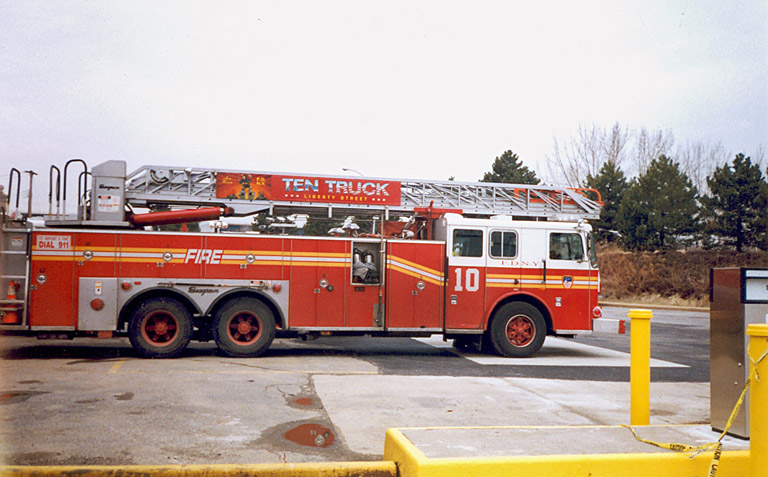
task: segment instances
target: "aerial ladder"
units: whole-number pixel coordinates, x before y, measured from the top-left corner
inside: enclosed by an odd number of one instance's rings
[[[47,226],[124,227],[149,225],[153,220],[125,213],[126,209],[142,209],[171,211],[205,209],[208,214],[189,212],[177,216],[180,221],[191,221],[199,217],[209,218],[219,212],[223,215],[246,216],[264,212],[271,214],[305,213],[332,216],[334,211],[348,215],[372,215],[409,214],[418,209],[433,209],[459,211],[466,216],[481,217],[501,215],[538,220],[572,221],[598,218],[602,205],[599,195],[595,190],[544,185],[467,182],[442,180],[397,179],[262,172],[147,165],[127,174],[125,161],[108,161],[88,171],[86,165],[78,180],[78,203],[75,215],[68,215],[66,208],[66,166],[63,181],[59,179],[58,168],[52,166],[49,176],[49,213],[45,217]],[[175,214],[157,215],[157,220],[167,220]],[[60,191],[62,182],[64,186],[63,211]],[[86,194],[89,176],[93,187]],[[54,197],[57,213],[53,213]]]

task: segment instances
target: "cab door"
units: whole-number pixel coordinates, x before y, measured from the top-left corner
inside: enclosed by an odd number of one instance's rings
[[[570,330],[590,330],[590,290],[592,283],[592,276],[595,272],[591,268],[587,255],[586,242],[584,236],[576,230],[549,230],[547,234],[549,250],[547,263],[546,282],[546,290],[547,304],[553,312],[553,325],[556,331],[563,332]]]
[[[463,227],[449,227],[447,241],[448,251],[448,262],[446,296],[445,328],[449,330],[464,329],[482,329],[485,310],[486,286],[486,232],[484,228],[467,226]]]

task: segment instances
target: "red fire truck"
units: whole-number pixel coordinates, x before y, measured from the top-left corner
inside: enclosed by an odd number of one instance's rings
[[[30,199],[27,213],[18,213],[21,172],[13,168],[2,223],[0,287],[8,292],[0,302],[3,332],[54,338],[127,336],[137,352],[144,357],[175,357],[182,353],[191,340],[214,340],[224,355],[249,358],[264,353],[276,337],[313,337],[330,335],[421,336],[441,334],[459,347],[475,343],[509,357],[527,357],[538,351],[547,335],[572,336],[597,330],[619,332],[622,321],[602,319],[598,299],[600,279],[588,218],[598,217],[601,205],[583,190],[540,186],[229,171],[146,165],[127,175],[124,161],[108,161],[89,170],[83,160],[72,160],[61,170],[53,165],[49,173],[49,213],[40,219],[32,218],[32,170],[29,174]],[[334,238],[248,233],[205,233],[157,231],[156,226],[262,213],[278,215],[292,213],[376,217],[372,230],[336,229]],[[67,175],[70,167],[79,172],[76,214],[66,215]]]

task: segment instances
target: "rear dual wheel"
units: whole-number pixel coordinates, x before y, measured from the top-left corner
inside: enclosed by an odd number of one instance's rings
[[[213,329],[214,338],[220,350],[226,355],[234,357],[256,357],[264,353],[273,341],[276,331],[276,325],[274,316],[270,309],[261,301],[251,298],[236,298],[224,305],[214,316]]]
[[[130,342],[136,351],[144,357],[153,358],[172,358],[181,354],[190,342],[192,333],[191,315],[188,309],[175,299],[163,297],[147,299],[133,311],[129,322],[128,333]]]

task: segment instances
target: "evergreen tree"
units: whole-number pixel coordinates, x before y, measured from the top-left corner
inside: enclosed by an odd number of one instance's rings
[[[733,245],[740,253],[744,247],[755,246],[765,249],[767,244],[765,239],[768,198],[768,188],[758,164],[751,164],[751,159],[739,153],[734,159],[732,165],[726,164],[716,169],[707,181],[711,194],[703,200],[708,221],[708,231],[722,238],[726,244]]]
[[[614,242],[618,239],[619,221],[619,210],[623,197],[629,186],[624,174],[614,160],[605,162],[596,176],[588,175],[586,181],[586,187],[595,189],[599,192],[604,205],[601,211],[600,219],[594,223],[597,238],[603,241]]]
[[[696,222],[698,213],[697,192],[691,181],[680,169],[678,164],[662,154],[651,163],[645,174],[634,180],[627,191],[620,206],[621,230],[625,243],[632,250],[654,250],[662,248],[675,248],[680,244],[680,235],[691,234],[696,231]]]
[[[536,173],[523,164],[518,155],[507,149],[501,156],[495,158],[492,167],[492,171],[486,172],[480,182],[494,182],[505,183],[528,184],[539,184],[540,180],[536,175]]]

